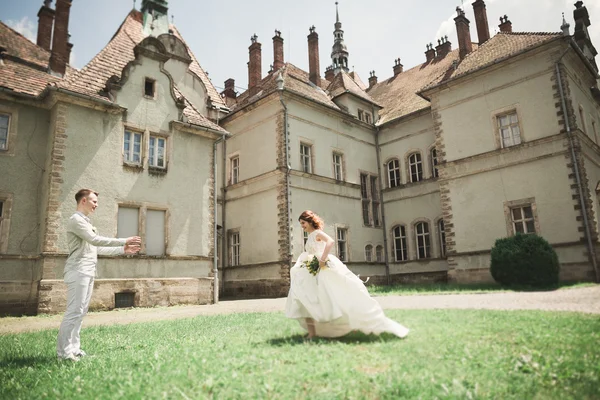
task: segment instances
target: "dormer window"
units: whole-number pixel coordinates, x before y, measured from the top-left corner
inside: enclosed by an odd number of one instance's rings
[[[153,79],[149,78],[145,78],[144,90],[144,94],[146,98],[147,97],[154,99],[155,97],[156,81]]]
[[[358,118],[359,120],[367,123],[367,124],[371,124],[372,122],[372,115],[371,113],[364,110],[358,109]]]

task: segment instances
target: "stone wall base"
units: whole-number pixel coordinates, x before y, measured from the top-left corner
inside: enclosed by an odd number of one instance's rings
[[[38,295],[38,282],[24,281],[0,281],[0,316],[6,316],[35,315],[37,311]]]
[[[420,284],[443,283],[447,282],[447,271],[437,271],[435,272],[409,273],[399,274],[390,274],[390,282],[392,285],[405,284]],[[385,275],[379,275],[375,276],[370,276],[367,285],[387,285],[387,279]],[[360,276],[361,279],[365,280],[367,276]]]
[[[181,304],[211,304],[213,300],[213,278],[164,278],[162,279],[97,279],[94,284],[94,289],[89,310],[95,311],[104,310],[110,310],[115,308],[115,293],[134,293],[134,307],[171,306]],[[64,312],[66,307],[66,297],[67,287],[63,280],[42,280],[39,284],[39,301],[37,309],[38,313],[54,314]]]
[[[287,296],[289,289],[289,284],[287,280],[269,279],[263,279],[259,280],[244,280],[228,281],[224,282],[224,289],[222,293],[222,297],[227,298],[241,299],[252,298],[274,298]]]

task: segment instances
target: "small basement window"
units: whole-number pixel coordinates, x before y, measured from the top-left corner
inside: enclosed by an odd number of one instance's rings
[[[125,292],[121,293],[115,293],[115,308],[125,308],[134,307],[134,305],[135,293],[131,292]]]
[[[148,78],[145,78],[145,83],[144,92],[145,96],[153,98],[155,97],[155,85],[156,81],[152,79]]]

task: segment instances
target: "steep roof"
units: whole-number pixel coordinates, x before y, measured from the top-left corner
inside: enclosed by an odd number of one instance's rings
[[[108,79],[114,75],[121,77],[122,71],[129,62],[135,60],[134,48],[146,38],[142,28],[142,13],[133,9],[127,16],[107,45],[84,67],[65,81],[58,84],[59,87],[98,98],[107,99],[101,92],[104,88]],[[175,27],[170,26],[174,33],[185,45],[192,59],[189,70],[197,76],[203,83],[212,102],[221,105],[226,106],[195,57]],[[186,100],[187,107],[183,110],[190,123],[221,131],[224,130],[203,116]]]
[[[243,93],[236,99],[236,103],[232,108],[232,113],[267,96],[277,90],[277,78],[280,73],[284,81],[284,86],[287,91],[290,91],[321,104],[337,110],[341,110],[331,99],[325,89],[329,82],[321,78],[321,87],[317,86],[310,81],[308,73],[290,63],[286,63],[280,70],[268,74],[258,85],[259,89],[256,92],[248,90]]]
[[[376,105],[379,105],[373,98],[362,89],[359,85],[350,75],[350,74],[342,70],[337,74],[335,76],[333,80],[327,89],[329,92],[332,99],[334,99],[339,96],[346,93],[350,93],[363,100]]]
[[[48,66],[51,53],[32,42],[28,39],[5,24],[0,21],[0,46],[6,48],[4,60],[4,65],[0,65],[0,86],[11,90],[17,93],[25,94],[35,96],[39,95],[49,83],[60,82],[63,78],[54,76],[48,73]],[[72,75],[76,70],[67,65],[66,76]]]
[[[376,101],[384,107],[379,113],[380,117],[378,124],[380,125],[415,112],[429,107],[430,103],[417,94],[422,88],[428,85],[432,82],[440,80],[452,66],[454,62],[459,60],[459,53],[458,49],[451,52],[444,57],[437,58],[412,68],[377,84],[368,90],[368,94]]]

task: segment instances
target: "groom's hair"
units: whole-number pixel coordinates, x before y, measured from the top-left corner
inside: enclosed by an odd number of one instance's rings
[[[80,189],[75,195],[76,202],[78,205],[83,198],[87,198],[91,193],[95,194],[97,196],[100,194],[90,189]]]

